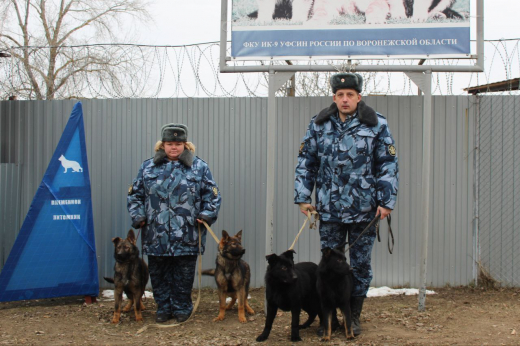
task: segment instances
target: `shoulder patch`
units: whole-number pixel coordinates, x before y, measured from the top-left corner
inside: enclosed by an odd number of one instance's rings
[[[391,156],[395,156],[396,154],[396,149],[394,145],[388,145],[388,152]]]
[[[215,196],[218,196],[218,189],[215,187],[212,188],[212,189]]]
[[[302,142],[299,149],[299,154],[303,154],[302,153],[304,146],[304,144],[306,143]]]
[[[128,195],[132,195],[133,193],[133,186],[131,183],[128,190]]]

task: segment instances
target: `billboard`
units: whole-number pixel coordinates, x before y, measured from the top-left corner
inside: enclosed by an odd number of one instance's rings
[[[422,58],[426,57],[449,58],[459,58],[468,57],[470,53],[470,0],[232,0],[232,28],[231,58],[238,60],[293,59],[362,58]]]

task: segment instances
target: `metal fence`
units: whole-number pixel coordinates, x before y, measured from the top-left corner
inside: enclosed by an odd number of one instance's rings
[[[479,194],[479,235],[480,263],[485,275],[489,276],[503,286],[520,286],[520,235],[516,227],[520,219],[520,153],[517,149],[517,144],[520,145],[520,139],[518,134],[520,130],[520,120],[518,116],[520,112],[520,97],[496,96],[494,97],[484,97],[480,98],[480,120],[478,136],[480,137],[480,160],[478,176]]]
[[[112,238],[126,235],[131,223],[126,209],[126,192],[142,161],[152,156],[161,125],[170,122],[186,123],[190,129],[190,139],[197,147],[197,155],[208,163],[219,186],[223,199],[219,220],[213,227],[219,236],[224,229],[233,234],[242,229],[246,252],[245,259],[251,266],[253,287],[262,286],[265,269],[265,211],[267,98],[191,99],[132,99],[83,101],[86,138],[92,189],[96,244],[100,277],[110,275],[114,264]],[[472,96],[436,96],[433,100],[433,138],[430,211],[432,226],[429,240],[427,281],[429,286],[464,285],[473,282],[475,275],[474,212],[475,132],[478,100]],[[0,105],[0,133],[2,165],[0,171],[0,240],[2,244],[2,267],[72,110],[73,101],[2,101]],[[391,256],[386,249],[386,226],[383,224],[383,243],[375,244],[373,257],[374,285],[418,287],[420,283],[419,263],[422,240],[419,217],[422,145],[422,96],[367,96],[365,101],[387,117],[396,142],[399,157],[400,189],[392,226],[396,237],[395,253]],[[305,130],[312,116],[332,102],[330,97],[277,98],[277,148],[275,186],[274,250],[279,254],[290,246],[304,219],[293,202],[293,178],[297,152]],[[318,231],[305,231],[295,247],[297,261],[318,261],[320,256]],[[209,268],[214,265],[216,246],[209,236],[202,267]],[[214,285],[211,278],[204,278],[202,286]]]

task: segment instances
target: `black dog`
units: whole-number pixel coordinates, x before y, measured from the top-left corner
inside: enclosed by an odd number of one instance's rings
[[[292,316],[291,325],[291,341],[295,342],[302,340],[299,335],[299,329],[303,329],[310,326],[318,315],[322,321],[321,311],[318,293],[316,287],[318,266],[314,263],[308,262],[302,262],[295,265],[293,260],[294,250],[289,250],[278,256],[275,254],[265,256],[269,264],[265,276],[267,307],[267,311],[265,327],[261,335],[257,337],[256,341],[260,342],[266,340],[269,336],[276,315],[279,308],[284,311],[291,311]],[[299,326],[299,321],[300,313],[302,309],[308,313],[309,318],[303,325]]]
[[[116,261],[114,268],[114,278],[104,277],[106,281],[114,284],[115,309],[112,321],[112,323],[118,323],[120,319],[123,291],[127,296],[129,301],[122,311],[126,312],[131,310],[132,306],[134,306],[136,321],[142,322],[143,319],[141,311],[145,309],[142,299],[149,277],[149,273],[147,265],[139,256],[139,250],[136,244],[137,240],[132,229],[130,229],[126,239],[118,237],[112,239],[115,247],[114,253],[114,257]]]
[[[350,300],[353,287],[353,276],[352,271],[346,260],[345,251],[345,242],[333,249],[329,248],[322,249],[322,258],[318,266],[318,270],[317,287],[319,294],[323,313],[322,324],[324,331],[323,341],[330,341],[332,320],[338,307],[343,315],[343,323],[347,340],[354,337],[353,331],[351,327],[351,319]]]

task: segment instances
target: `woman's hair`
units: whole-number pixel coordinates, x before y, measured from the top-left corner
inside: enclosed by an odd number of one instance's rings
[[[191,142],[183,142],[184,144],[185,149],[187,149],[194,153],[195,153],[196,148],[194,144]],[[162,141],[160,139],[155,145],[154,149],[155,151],[156,152],[163,148],[164,151],[164,145]]]

